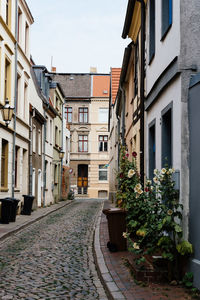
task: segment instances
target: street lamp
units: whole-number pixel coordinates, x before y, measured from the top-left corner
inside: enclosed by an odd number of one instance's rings
[[[1,107],[2,111],[2,116],[4,121],[6,125],[7,127],[10,122],[12,118],[14,110],[14,107],[11,107],[9,103],[9,101],[7,98],[5,101],[5,105]]]
[[[65,154],[64,150],[61,150],[59,153],[59,158],[62,160],[63,159]]]

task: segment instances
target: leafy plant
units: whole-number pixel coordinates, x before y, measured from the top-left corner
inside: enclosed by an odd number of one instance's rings
[[[182,283],[183,283],[185,287],[190,288],[193,286],[193,273],[191,272],[187,272],[186,274],[185,272],[184,278],[183,276]]]

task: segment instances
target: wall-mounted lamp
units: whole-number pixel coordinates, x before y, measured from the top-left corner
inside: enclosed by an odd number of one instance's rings
[[[5,105],[1,107],[2,115],[4,121],[6,125],[7,127],[8,125],[12,119],[14,110],[14,107],[11,107],[9,103],[9,101],[7,98],[5,101]]]
[[[59,154],[59,158],[62,159],[63,159],[65,154],[64,150],[61,150]]]

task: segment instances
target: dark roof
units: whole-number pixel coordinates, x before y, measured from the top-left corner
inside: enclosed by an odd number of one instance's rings
[[[129,32],[132,20],[135,4],[136,0],[129,0],[127,7],[126,15],[124,25],[122,34],[122,38],[125,39],[127,36]]]
[[[76,98],[90,98],[91,96],[91,75],[89,74],[61,74],[63,73],[57,74],[51,73],[51,77],[52,77],[54,81],[58,82],[61,86],[66,98],[71,98],[69,97]]]

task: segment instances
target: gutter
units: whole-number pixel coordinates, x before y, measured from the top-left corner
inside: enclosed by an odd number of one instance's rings
[[[15,155],[16,149],[15,151],[16,137],[16,115],[17,97],[17,66],[18,48],[18,0],[16,0],[15,3],[16,7],[15,8],[15,41],[16,39],[15,46],[15,83],[14,102],[14,111],[13,130],[13,143],[12,160],[12,198],[14,198],[15,182]]]
[[[145,98],[144,93],[144,89],[145,69],[145,5],[144,0],[136,0],[141,3],[141,63],[140,82],[140,107],[141,111],[140,116],[140,168],[141,182],[144,187],[144,104]]]

